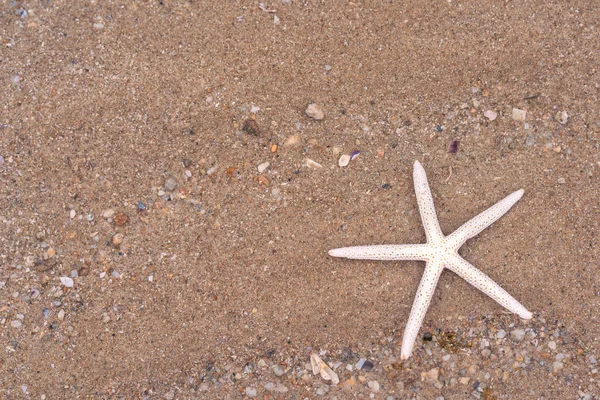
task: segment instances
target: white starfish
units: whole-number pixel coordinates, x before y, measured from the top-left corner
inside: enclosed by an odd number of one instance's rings
[[[440,275],[444,268],[448,268],[506,308],[524,319],[530,319],[533,315],[514,298],[491,279],[460,256],[457,251],[467,240],[475,236],[502,216],[522,197],[524,190],[518,190],[465,223],[449,236],[444,236],[440,228],[436,215],[432,196],[424,169],[419,162],[415,160],[413,176],[417,201],[427,240],[426,244],[382,245],[347,247],[330,250],[328,255],[353,259],[388,260],[415,260],[426,261],[425,271],[421,280],[404,333],[401,352],[401,359],[407,359],[410,355],[423,320],[433,295]]]

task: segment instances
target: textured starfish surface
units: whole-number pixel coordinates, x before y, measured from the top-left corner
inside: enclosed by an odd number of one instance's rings
[[[330,250],[328,255],[353,259],[386,260],[415,260],[426,261],[426,267],[418,289],[404,333],[400,358],[406,359],[410,356],[421,325],[434,293],[440,275],[444,268],[448,268],[506,308],[524,319],[530,319],[533,315],[514,298],[491,279],[460,256],[457,251],[467,240],[475,236],[502,216],[522,197],[524,190],[518,190],[465,223],[450,235],[444,237],[437,219],[432,196],[424,169],[419,162],[415,160],[413,176],[417,201],[427,240],[426,244],[380,245],[348,247]]]

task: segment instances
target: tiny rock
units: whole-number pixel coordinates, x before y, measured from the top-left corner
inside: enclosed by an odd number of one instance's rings
[[[493,121],[497,119],[498,113],[492,110],[488,110],[484,112],[484,116],[490,121]]]
[[[171,191],[175,190],[178,186],[178,182],[172,177],[168,177],[165,179],[164,186],[165,190],[170,191]]]
[[[512,111],[512,116],[513,120],[518,121],[525,121],[527,112],[524,110],[516,108],[513,108]]]
[[[434,382],[437,382],[439,375],[439,368],[434,368],[426,372],[422,372],[421,375],[421,380],[426,380]]]
[[[121,233],[116,233],[112,238],[112,243],[114,246],[118,246],[122,243],[124,239],[124,235]]]
[[[564,125],[568,122],[569,116],[567,112],[565,111],[560,111],[556,113],[555,118],[560,124]]]
[[[68,277],[60,277],[60,280],[62,284],[66,287],[70,288],[74,286],[74,282],[72,278]]]
[[[124,213],[120,212],[114,217],[114,221],[116,225],[121,227],[125,225],[126,225],[129,220],[129,217]]]
[[[311,159],[308,159],[308,157],[305,161],[307,166],[314,169],[318,169],[322,168],[322,165]]]
[[[284,144],[283,142],[283,147],[293,147],[299,144],[300,142],[300,140],[298,136],[296,135],[292,135],[285,139]]]
[[[260,129],[258,124],[255,120],[251,119],[247,119],[244,123],[242,130],[247,133],[252,135],[257,136],[260,134]]]
[[[511,339],[517,342],[521,342],[524,339],[525,335],[525,331],[522,329],[516,329],[510,332]]]
[[[320,107],[315,103],[310,103],[307,107],[305,111],[305,114],[310,117],[316,120],[323,120],[324,118],[324,113]]]
[[[338,161],[338,165],[341,167],[345,167],[349,165],[350,160],[351,156],[347,154],[343,154],[339,159]]]
[[[268,162],[264,162],[264,163],[259,164],[257,168],[259,173],[261,173],[263,172],[269,167],[270,163]]]

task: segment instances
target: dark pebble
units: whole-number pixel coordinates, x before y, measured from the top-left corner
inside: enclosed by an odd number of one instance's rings
[[[425,332],[423,336],[423,341],[432,341],[432,334],[429,332]]]
[[[374,367],[374,365],[371,361],[367,360],[368,361],[365,361],[361,369],[367,372],[371,371]]]
[[[251,134],[257,136],[260,134],[260,130],[258,124],[255,120],[249,119],[247,119],[244,123],[243,127],[243,131],[249,134]]]

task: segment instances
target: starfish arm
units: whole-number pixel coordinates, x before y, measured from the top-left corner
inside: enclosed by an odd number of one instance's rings
[[[454,272],[471,284],[493,299],[508,310],[518,315],[524,319],[532,319],[532,313],[528,310],[505,290],[497,284],[490,278],[482,272],[458,255],[455,255],[447,260],[446,267]]]
[[[414,166],[413,177],[416,196],[421,217],[428,243],[440,241],[444,237],[438,222],[432,195],[428,183],[425,171],[419,162],[415,161]]]
[[[476,216],[461,226],[448,237],[449,243],[456,249],[460,248],[467,240],[475,236],[496,221],[502,216],[523,196],[524,190],[522,189],[512,193],[491,207]]]
[[[387,260],[425,260],[430,251],[428,246],[424,244],[409,244],[405,245],[384,245],[362,246],[346,247],[329,250],[329,255],[335,257],[342,257],[352,259]]]
[[[443,265],[439,262],[428,262],[416,294],[407,324],[404,333],[401,351],[401,359],[406,359],[411,355],[414,344],[417,337],[424,318],[432,298],[440,275],[443,269]]]

